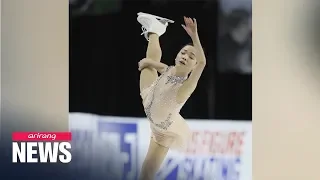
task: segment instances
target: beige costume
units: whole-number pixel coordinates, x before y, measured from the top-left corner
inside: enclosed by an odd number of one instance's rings
[[[177,93],[180,87],[187,77],[180,77],[173,75],[175,69],[172,67],[168,67],[166,71],[160,76],[156,80],[151,86],[142,90],[141,95],[146,115],[150,122],[150,126],[152,131],[152,138],[159,144],[174,150],[183,151],[187,146],[188,141],[190,137],[190,131],[188,126],[186,122],[180,114],[181,109],[185,103],[177,103],[176,98]]]

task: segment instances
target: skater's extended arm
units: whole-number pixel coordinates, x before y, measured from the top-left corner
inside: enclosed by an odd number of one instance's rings
[[[183,27],[191,38],[193,42],[193,45],[196,50],[196,57],[197,63],[195,67],[192,71],[189,77],[180,88],[178,94],[178,101],[184,101],[189,98],[189,96],[193,93],[197,86],[197,84],[205,67],[206,63],[206,58],[201,44],[200,41],[197,30],[197,24],[196,19],[192,20],[191,18],[186,18],[185,16],[184,20],[186,25],[182,25]]]
[[[145,59],[142,59],[139,63],[139,71],[141,71],[143,69],[148,67],[156,69],[158,72],[162,74],[166,70],[168,66],[166,64],[156,61],[155,61],[151,59],[143,58]]]

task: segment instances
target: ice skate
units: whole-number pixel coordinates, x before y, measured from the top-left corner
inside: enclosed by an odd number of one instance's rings
[[[147,40],[148,40],[148,34],[150,33],[154,33],[160,36],[164,34],[168,25],[168,23],[174,23],[174,21],[169,19],[153,15],[145,13],[140,12],[136,14],[138,15],[137,20],[142,26],[142,31],[143,31],[141,35],[144,35]]]

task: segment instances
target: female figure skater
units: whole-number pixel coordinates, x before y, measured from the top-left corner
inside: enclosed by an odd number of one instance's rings
[[[140,180],[153,180],[163,161],[169,149],[182,150],[186,148],[190,133],[189,127],[179,113],[184,104],[196,88],[197,84],[206,64],[206,59],[198,36],[196,19],[184,17],[185,25],[181,25],[185,30],[192,40],[193,44],[184,46],[177,55],[175,61],[175,66],[170,67],[160,62],[162,53],[159,42],[159,37],[164,34],[169,23],[174,23],[171,20],[164,18],[144,13],[138,13],[138,22],[142,25],[143,33],[148,41],[149,41],[145,58],[139,62],[140,78],[140,91],[146,115],[150,122],[150,126],[152,131],[149,148],[141,170]],[[161,74],[158,78],[157,70]]]

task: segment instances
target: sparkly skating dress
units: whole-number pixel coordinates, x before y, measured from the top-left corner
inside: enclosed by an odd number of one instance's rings
[[[190,137],[190,131],[188,126],[184,119],[180,114],[181,109],[185,103],[177,103],[176,98],[177,93],[179,88],[186,79],[186,77],[182,77],[174,76],[174,67],[168,67],[166,71],[160,76],[157,79],[150,87],[144,89],[141,93],[142,100],[146,115],[149,120],[152,133],[152,137],[154,141],[163,146],[168,147],[175,150],[181,151],[185,150],[188,141]]]

